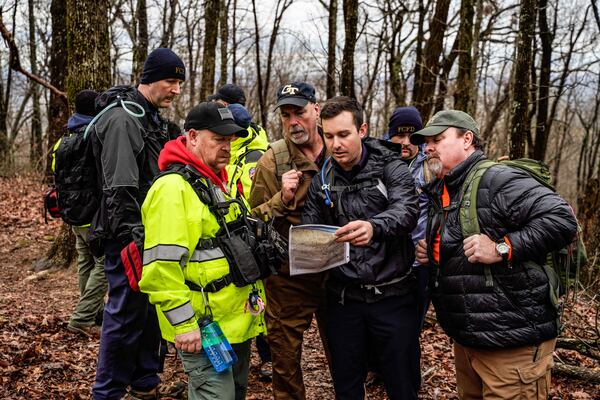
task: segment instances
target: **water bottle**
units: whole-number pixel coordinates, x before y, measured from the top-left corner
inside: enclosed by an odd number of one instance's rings
[[[236,363],[238,359],[235,353],[227,339],[223,333],[217,321],[205,321],[201,327],[202,346],[217,373],[223,372]]]

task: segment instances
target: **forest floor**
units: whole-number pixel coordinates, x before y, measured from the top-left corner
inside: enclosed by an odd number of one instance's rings
[[[67,323],[78,297],[76,270],[74,266],[37,273],[32,272],[32,264],[43,256],[57,232],[60,222],[54,220],[44,224],[41,202],[45,187],[32,176],[20,176],[12,178],[0,178],[0,207],[2,214],[0,221],[0,399],[89,399],[94,379],[98,340],[85,338],[66,330]],[[457,399],[450,341],[437,325],[424,329],[421,338],[423,384],[420,393],[420,399]],[[334,398],[333,388],[315,324],[306,334],[303,355],[303,368],[308,400],[327,400]],[[600,388],[594,384],[569,378],[553,376],[551,399],[600,399]],[[257,380],[259,358],[254,351],[251,363],[248,399],[272,399],[271,384]],[[176,357],[168,357],[162,379],[167,383],[186,381],[180,362]],[[556,356],[562,360],[595,368],[599,373],[600,367],[577,353],[560,350]],[[590,304],[585,302],[581,296],[579,302],[567,312],[572,311],[588,323],[592,323],[594,316]],[[386,399],[381,383],[367,386],[367,399]]]

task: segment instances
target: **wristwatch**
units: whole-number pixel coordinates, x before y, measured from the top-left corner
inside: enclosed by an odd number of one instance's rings
[[[499,239],[496,244],[496,249],[497,253],[501,256],[503,261],[507,261],[509,256],[510,250],[510,249],[509,245],[505,242],[504,238]]]

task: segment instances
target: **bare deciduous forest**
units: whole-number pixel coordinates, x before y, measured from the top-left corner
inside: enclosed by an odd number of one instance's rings
[[[182,94],[165,115],[181,126],[187,111],[227,82],[237,84],[246,91],[247,105],[256,122],[265,127],[271,140],[282,137],[279,116],[273,110],[278,86],[298,79],[315,85],[319,101],[339,94],[355,96],[364,107],[371,136],[381,137],[387,130],[387,120],[396,106],[413,105],[419,109],[425,122],[439,109],[460,109],[473,115],[478,122],[488,156],[530,157],[548,163],[557,191],[570,202],[578,215],[590,262],[579,271],[565,302],[564,328],[555,357],[552,397],[564,399],[600,399],[600,301],[598,297],[600,258],[600,3],[596,0],[269,0],[110,0],[103,2],[87,0],[0,0],[0,180],[2,212],[0,235],[0,398],[73,399],[88,398],[93,375],[97,344],[64,332],[68,315],[77,300],[76,270],[69,268],[74,256],[66,225],[54,220],[45,225],[41,212],[43,191],[52,180],[48,158],[53,144],[63,134],[75,93],[83,89],[103,90],[118,84],[137,84],[146,55],[157,47],[171,47],[184,61],[188,71]],[[449,342],[430,312],[431,322],[422,336],[423,376],[422,398],[457,398]],[[333,398],[332,386],[314,330],[310,330],[305,366],[310,398]],[[249,398],[269,398],[269,384],[252,380]],[[183,375],[177,362],[169,364],[168,378]],[[369,399],[383,398],[381,385],[369,389]]]

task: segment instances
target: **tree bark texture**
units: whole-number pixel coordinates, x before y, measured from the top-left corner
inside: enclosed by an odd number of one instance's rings
[[[165,47],[170,48],[173,46],[174,38],[174,32],[177,13],[178,0],[165,0],[163,11],[163,32],[161,40],[159,47]]]
[[[574,378],[579,380],[586,381],[592,383],[600,383],[600,373],[590,369],[582,367],[557,362],[553,365],[552,371],[562,376]]]
[[[421,88],[422,79],[421,75],[425,61],[423,55],[423,44],[425,41],[425,31],[424,26],[425,22],[426,10],[424,0],[419,0],[418,5],[418,15],[417,30],[415,54],[414,82],[413,89],[413,100],[417,95]],[[436,7],[436,13],[437,11],[437,5]]]
[[[510,159],[523,158],[525,154],[525,146],[527,134],[527,121],[529,109],[529,96],[530,74],[532,59],[532,43],[536,17],[536,0],[521,0],[521,5],[519,21],[519,32],[517,42],[514,79],[513,84],[513,94],[512,115],[510,137]]]
[[[345,37],[343,53],[341,73],[340,94],[356,98],[354,86],[354,56],[357,37],[358,26],[358,0],[343,0],[343,8],[345,31]]]
[[[71,105],[75,95],[81,90],[88,89],[102,91],[111,86],[110,47],[108,29],[108,3],[92,0],[67,0],[67,38],[68,60],[68,73],[66,86],[69,103]]]
[[[31,137],[30,144],[30,165],[36,169],[39,169],[43,162],[42,135],[42,127],[40,101],[40,91],[36,82],[30,82],[32,95]],[[29,39],[30,59],[31,71],[33,75],[38,75],[37,60],[37,44],[35,28],[34,1],[28,0],[29,28]]]
[[[227,83],[228,83],[228,52],[229,30],[228,18],[229,6],[229,1],[221,0],[220,9],[219,27],[220,31],[220,71],[218,85],[219,87]]]
[[[553,38],[548,25],[547,16],[548,0],[538,0],[538,15],[539,33],[541,44],[541,59],[537,99],[536,126],[535,142],[533,152],[533,158],[544,161],[545,157],[549,134],[547,127],[549,99],[549,94],[552,53],[552,42]]]
[[[402,39],[401,35],[407,9],[391,0],[385,2],[385,18],[390,30],[387,47],[387,51],[389,54],[387,61],[387,67],[389,79],[389,87],[392,94],[394,96],[395,106],[406,106],[407,84],[402,64],[404,54],[401,48]],[[417,58],[420,59],[419,52],[419,47],[422,41],[421,34],[422,34],[420,26],[417,38]],[[415,67],[415,86],[419,81],[417,74],[419,69]],[[419,14],[419,24],[421,24],[424,15]],[[415,66],[421,65],[421,62],[416,62]]]
[[[137,0],[136,13],[136,20],[131,22],[137,27],[136,32],[136,40],[133,46],[133,59],[132,78],[131,80],[132,84],[138,83],[143,70],[143,66],[148,54],[148,28],[147,7],[146,0]]]
[[[435,12],[430,23],[430,35],[425,45],[424,50],[423,64],[420,69],[421,71],[420,75],[419,90],[413,94],[413,105],[420,110],[423,121],[428,121],[434,104],[434,95],[436,83],[436,79],[439,69],[439,61],[443,48],[443,41],[447,25],[448,12],[450,4],[450,0],[439,0],[436,4]]]
[[[205,31],[204,46],[202,64],[202,75],[199,97],[203,101],[214,92],[214,82],[216,66],[216,48],[217,42],[220,4],[220,0],[205,0]]]
[[[259,104],[260,121],[261,125],[266,127],[267,118],[267,111],[265,102],[265,98],[263,90],[263,82],[261,65],[260,60],[261,60],[260,49],[260,31],[259,27],[257,11],[256,6],[256,0],[252,0],[253,11],[254,27],[254,38],[255,56],[255,60],[257,75],[257,88]]]
[[[104,90],[110,86],[111,66],[110,62],[108,28],[108,6],[106,2],[99,2],[92,0],[67,0],[66,5],[67,24],[66,31],[68,56],[66,85],[69,102],[72,106],[75,94],[84,89]],[[49,250],[44,262],[51,266],[62,267],[67,267],[75,256],[75,240],[70,228],[67,224],[63,224],[60,233]]]
[[[328,99],[336,96],[336,55],[337,33],[338,0],[330,0],[328,11],[328,25],[329,29],[328,34],[328,44],[327,67],[326,94]]]
[[[66,79],[67,63],[66,16],[66,0],[52,0],[51,4],[52,28],[52,43],[49,69],[50,75],[50,83],[59,89],[64,91]],[[67,121],[68,109],[66,98],[50,92],[48,108],[47,149],[51,149],[54,144],[62,135]],[[46,164],[46,177],[50,178],[52,174],[50,152],[48,152]]]
[[[475,86],[472,64],[473,30],[474,8],[475,0],[462,0],[460,11],[460,23],[458,37],[458,72],[456,86],[454,94],[454,108],[465,112],[472,115],[475,108],[473,96]]]
[[[12,159],[11,148],[9,140],[8,123],[7,119],[8,115],[8,107],[10,96],[13,66],[15,62],[15,57],[17,61],[19,56],[15,53],[17,50],[13,40],[13,47],[11,50],[9,57],[9,65],[12,67],[8,69],[6,83],[6,87],[2,87],[3,91],[0,94],[0,170],[4,170],[4,168],[12,164]],[[14,37],[16,23],[13,23],[13,28],[12,35],[10,35],[2,22],[3,33],[3,37]],[[16,22],[16,16],[18,3],[15,3],[13,10],[12,20]]]

